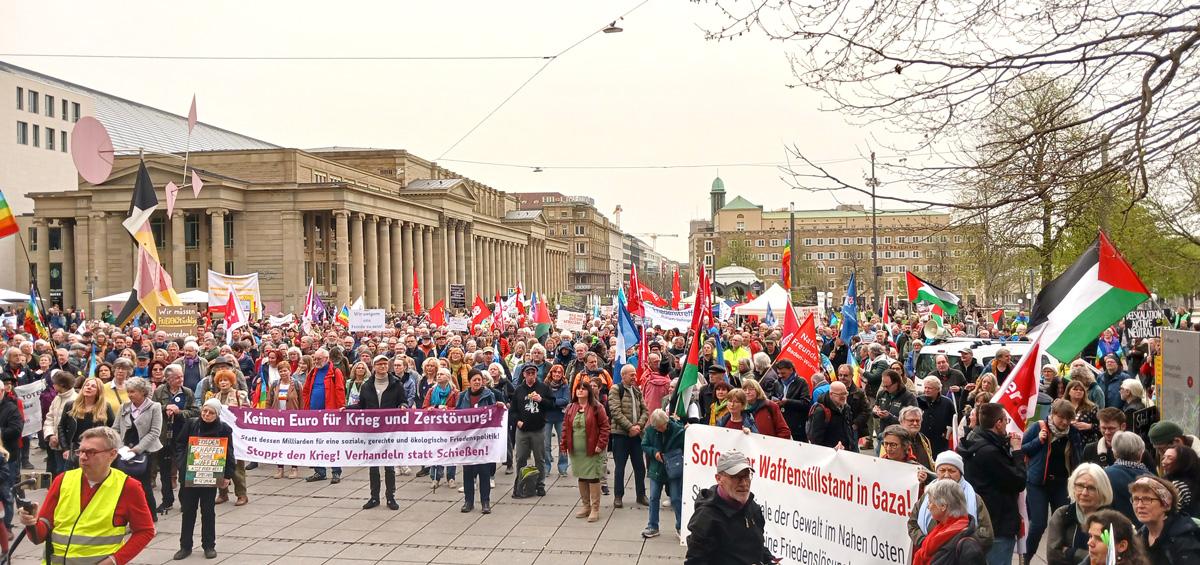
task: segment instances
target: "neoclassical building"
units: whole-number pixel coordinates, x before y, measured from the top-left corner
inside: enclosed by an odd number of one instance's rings
[[[231,274],[258,273],[266,313],[301,310],[310,278],[321,295],[339,305],[363,296],[367,307],[411,309],[415,271],[424,308],[445,297],[449,303],[451,285],[464,285],[467,307],[478,293],[486,299],[521,283],[524,290],[555,295],[566,290],[568,242],[550,237],[547,223],[539,211],[519,211],[515,196],[462,177],[402,150],[332,148],[312,150],[272,149],[191,152],[188,163],[203,179],[203,189],[197,197],[188,186],[179,192],[172,217],[167,218],[165,188],[169,181],[184,187],[183,161],[178,155],[148,155],[144,158],[161,204],[151,221],[163,266],[172,276],[176,290],[207,289],[207,268]],[[18,219],[44,243],[29,252],[39,281],[58,281],[65,306],[82,305],[97,297],[130,289],[134,276],[134,242],[120,222],[125,220],[138,167],[138,156],[117,156],[109,180],[96,186],[81,180],[78,191],[33,193],[34,212]]]

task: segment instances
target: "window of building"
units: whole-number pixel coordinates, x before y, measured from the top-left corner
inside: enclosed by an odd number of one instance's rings
[[[755,247],[760,247],[760,248],[765,246],[765,240],[763,239],[759,239],[755,240]]]
[[[916,259],[921,257],[921,251],[919,250],[913,250],[912,253],[912,258]]]
[[[841,239],[841,243],[844,245],[849,245],[851,241],[851,238],[845,237]]]
[[[851,274],[853,271],[853,267],[849,266],[843,266],[843,274]],[[836,268],[831,268],[829,274],[836,274]]]
[[[902,259],[907,257],[907,251],[897,251],[896,254],[897,257]]]
[[[81,116],[81,108],[79,103],[73,101],[72,106],[72,122],[78,122]]]
[[[841,260],[842,259],[849,259],[850,257],[850,252],[845,252],[845,251],[840,253]]]
[[[23,145],[28,145],[28,123],[19,121],[17,123],[17,143]]]
[[[893,289],[893,281],[889,279],[885,281],[885,290],[890,291]]]
[[[68,101],[65,99],[61,99],[61,112],[60,116],[63,121],[67,121],[69,117],[68,110]]]
[[[827,288],[830,290],[835,290],[836,288],[836,282],[832,280],[830,280],[829,282],[828,280]]]
[[[151,231],[157,247],[161,249],[165,247],[166,237],[165,233],[166,227],[166,221],[165,216],[156,216],[151,216],[150,223]]]
[[[16,88],[16,110],[24,110],[24,89],[18,85]]]
[[[743,221],[738,221],[736,224],[736,231],[745,231],[746,227],[745,226],[745,222]]]
[[[781,261],[781,254],[779,253],[774,253],[772,254],[771,255],[771,260],[777,261]]]
[[[892,239],[890,236],[886,236],[882,238],[883,242],[883,244],[890,244],[892,243]]]
[[[234,241],[234,227],[232,213],[227,213],[223,216],[224,234],[224,247],[228,249],[233,247]],[[226,274],[230,274],[233,271],[227,271]]]
[[[198,262],[185,262],[185,287],[190,288],[199,288],[199,278],[200,266]]]
[[[947,243],[950,241],[949,240],[948,236],[942,235],[939,240],[940,240],[941,243]]]
[[[813,239],[811,238],[805,238],[802,243],[806,246],[812,246],[813,244]]]
[[[51,151],[55,150],[55,130],[52,128],[46,128],[46,148]]]
[[[326,263],[322,262],[318,262],[316,266],[316,274],[315,281],[317,285],[325,284],[326,275],[327,269]]]
[[[902,273],[906,272],[907,268],[907,267],[903,265],[900,265],[896,267],[896,272],[901,273]]]
[[[705,240],[704,243],[704,251],[710,253],[713,251],[713,241],[711,240]]]
[[[586,211],[577,211],[575,215],[575,217],[580,219],[584,219],[588,216],[586,216]]]
[[[858,251],[860,252],[855,252],[855,259],[860,260],[864,259],[864,252]]]
[[[304,267],[304,280],[311,280],[312,278],[313,263],[305,260]]]
[[[30,252],[36,252],[38,249],[37,230],[32,227],[27,228],[28,234],[28,243]]]
[[[28,112],[36,114],[40,113],[39,108],[40,97],[38,92],[29,89],[28,94]]]
[[[200,238],[200,227],[199,216],[196,214],[185,214],[184,221],[184,229],[185,249],[198,249]],[[196,285],[187,285],[193,287]]]
[[[338,283],[338,273],[336,267],[331,265],[329,269],[329,276],[330,284],[336,286]]]
[[[584,255],[587,253],[586,248],[586,243],[582,242],[578,242],[575,246],[575,251],[577,255]]]
[[[48,227],[48,243],[50,251],[60,251],[62,242],[62,231],[61,227],[55,226]]]
[[[753,242],[752,241],[748,239],[743,241],[744,244],[747,248],[752,246]]]
[[[856,240],[856,244],[859,245],[864,245],[865,243],[865,238],[861,237],[857,237]]]
[[[890,259],[893,258],[893,252],[891,251],[884,251],[882,256],[886,259]]]
[[[586,231],[585,226],[581,225],[577,225],[576,227],[575,225],[575,235],[578,236],[582,236],[586,235]]]
[[[780,240],[778,239],[771,239],[770,242],[770,246],[773,247],[779,247],[780,245]]]
[[[324,218],[318,215],[314,217],[313,232],[313,238],[315,249],[324,249]]]
[[[52,118],[56,116],[54,116],[55,110],[55,98],[51,95],[47,94],[45,97],[45,106],[46,116]]]
[[[60,147],[60,151],[64,153],[68,152],[68,133],[65,129],[60,132],[60,141],[61,139]]]
[[[35,124],[32,127],[32,147],[40,147],[40,126]]]
[[[816,254],[816,259],[819,260],[823,260],[825,255],[823,252],[819,252],[817,253]]]
[[[889,274],[893,272],[893,267],[889,265],[883,267],[883,272]]]
[[[704,260],[704,264],[706,267],[710,267],[714,264],[712,255],[705,255]]]
[[[226,261],[224,267],[224,274],[231,274],[235,273],[234,261]]]
[[[907,237],[905,236],[898,236],[897,235],[896,240],[898,244],[902,244],[906,243]]]

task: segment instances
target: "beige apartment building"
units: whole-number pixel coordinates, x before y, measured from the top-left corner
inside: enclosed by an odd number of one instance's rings
[[[516,193],[521,210],[534,211],[541,210],[550,235],[568,242],[567,290],[578,294],[606,296],[615,294],[623,275],[623,235],[618,225],[596,210],[594,199],[586,196],[570,196],[554,192]]]
[[[187,187],[179,193],[173,216],[167,219],[164,188],[169,181],[184,186],[182,162],[170,156],[146,156],[146,162],[161,204],[150,221],[164,266],[171,275],[176,289],[207,289],[207,268],[231,274],[258,273],[266,313],[300,311],[311,278],[322,296],[343,305],[363,295],[367,307],[411,308],[413,272],[417,273],[423,306],[450,296],[450,285],[464,285],[468,307],[476,294],[489,297],[521,280],[527,290],[553,294],[567,290],[570,246],[555,236],[541,212],[518,211],[516,197],[463,177],[401,150],[334,148],[312,150],[270,149],[191,152],[189,161],[205,184],[198,198]],[[38,246],[30,255],[39,274],[58,264],[63,271],[61,292],[68,306],[86,304],[91,297],[129,290],[133,281],[133,242],[123,225],[138,168],[137,156],[120,156],[108,181],[95,186],[82,181],[75,191],[31,193],[34,211],[18,220],[40,240],[48,240],[51,226],[60,230],[60,246]]]
[[[857,274],[857,289],[860,297],[874,302],[872,283],[872,212],[859,205],[844,205],[828,210],[767,210],[739,196],[726,203],[724,182],[717,177],[710,191],[710,220],[692,220],[689,229],[689,261],[693,268],[713,269],[735,240],[746,250],[755,271],[767,286],[781,279],[783,253],[789,234],[789,223],[794,215],[796,240],[792,247],[796,267],[792,287],[802,296],[822,291],[841,297],[852,274]],[[976,299],[974,292],[978,282],[963,260],[964,246],[970,241],[951,224],[951,216],[943,211],[879,210],[875,213],[880,271],[880,293],[898,304],[906,298],[905,272],[909,271],[960,296],[969,304]]]

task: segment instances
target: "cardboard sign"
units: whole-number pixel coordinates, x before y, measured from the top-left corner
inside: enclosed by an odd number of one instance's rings
[[[1155,337],[1161,334],[1162,329],[1169,326],[1169,320],[1161,309],[1147,308],[1130,311],[1125,317],[1125,329],[1131,339]]]
[[[447,329],[454,331],[467,332],[469,327],[469,319],[465,317],[451,317],[447,323]]]
[[[349,331],[354,332],[381,331],[385,329],[386,319],[386,314],[384,309],[360,309],[360,310],[349,310]]]
[[[191,305],[176,306],[160,305],[157,309],[155,326],[157,330],[166,332],[169,339],[185,338],[196,334],[198,314],[195,307]]]
[[[24,419],[23,423],[22,436],[26,437],[37,434],[42,429],[43,419],[40,400],[40,396],[46,387],[46,381],[40,378],[35,382],[15,387],[14,391],[22,405]]]
[[[560,309],[557,310],[556,325],[560,330],[569,331],[582,331],[583,327],[586,322],[587,316],[583,313]]]
[[[226,461],[228,447],[226,438],[194,437],[189,438],[189,448],[183,480],[183,487],[216,487],[222,480]]]

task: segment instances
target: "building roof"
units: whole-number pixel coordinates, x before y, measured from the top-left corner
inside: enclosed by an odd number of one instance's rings
[[[465,182],[465,179],[459,178],[449,178],[447,179],[414,179],[407,184],[406,188],[412,190],[438,190],[451,188],[461,183]]]
[[[711,192],[724,192],[725,188],[723,181],[719,176],[714,178],[711,187]]]
[[[513,220],[526,221],[535,220],[541,214],[541,210],[517,210],[515,211],[507,211],[504,217],[505,220]]]
[[[871,210],[848,210],[828,209],[826,210],[798,210],[794,212],[796,218],[842,218],[867,217],[871,215]],[[889,210],[881,209],[877,211],[878,216],[905,217],[938,216],[946,214],[944,212],[929,210]],[[763,219],[789,219],[789,211],[785,210],[763,212]]]
[[[112,139],[114,148],[119,152],[136,152],[139,148],[154,152],[173,153],[182,153],[187,150],[198,151],[249,149],[273,149],[279,147],[271,143],[198,121],[189,139],[186,117],[165,111],[0,61],[1,71],[92,97],[95,117],[104,125]]]
[[[760,209],[761,207],[753,203],[740,196],[738,196],[721,208],[721,210],[747,210]]]
[[[736,282],[740,282],[746,284],[750,284],[759,280],[754,270],[734,264],[724,267],[715,271],[713,277],[714,282],[721,284],[730,284]]]

